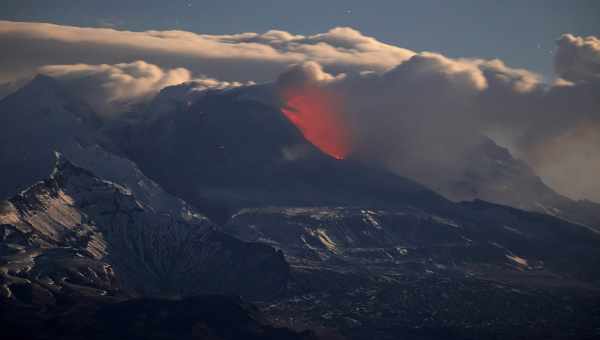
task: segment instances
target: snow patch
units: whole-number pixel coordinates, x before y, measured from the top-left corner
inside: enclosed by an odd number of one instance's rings
[[[528,261],[525,259],[521,257],[513,255],[508,255],[507,253],[506,257],[518,265],[525,267],[529,266],[528,265]]]
[[[396,247],[397,252],[404,256],[408,255],[408,249],[401,247]]]
[[[327,234],[326,230],[321,228],[313,229],[306,228],[305,231],[311,236],[317,238],[324,247],[328,250],[333,253],[337,253],[338,249],[336,244]],[[311,247],[303,236],[301,236],[303,241],[310,249],[315,250],[314,247]]]
[[[455,222],[451,220],[441,217],[433,215],[432,218],[434,221],[440,224],[442,224],[455,228],[461,228],[461,226]]]
[[[361,210],[361,214],[363,217],[363,222],[372,226],[377,229],[383,229],[381,225],[375,218],[376,216],[377,218],[377,213],[374,212],[370,210]]]
[[[506,226],[503,226],[504,229],[511,232],[521,236],[527,236],[524,233],[517,229],[509,226],[504,225]]]

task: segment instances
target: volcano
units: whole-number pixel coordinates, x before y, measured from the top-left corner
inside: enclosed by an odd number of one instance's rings
[[[504,333],[505,338],[554,339],[596,339],[600,301],[600,234],[584,225],[574,224],[557,218],[480,201],[454,203],[415,181],[361,161],[352,153],[352,142],[339,119],[345,110],[338,98],[309,88],[287,94],[283,111],[278,93],[266,84],[232,90],[204,91],[181,99],[172,92],[188,94],[189,85],[164,90],[150,106],[130,115],[135,118],[94,127],[75,123],[86,120],[85,111],[51,79],[43,79],[0,102],[6,127],[0,157],[4,164],[43,165],[41,161],[19,162],[18,153],[2,154],[3,150],[26,150],[21,154],[43,156],[54,148],[67,151],[50,176],[0,204],[0,325],[21,335],[37,329],[47,339],[47,328],[78,331],[73,325],[92,325],[77,338],[92,338],[97,329],[138,332],[138,324],[149,333],[183,331],[204,334],[218,326],[199,313],[210,303],[190,297],[203,294],[238,294],[256,304],[268,323],[292,328],[333,329],[349,340],[386,339],[488,339]],[[518,167],[497,167],[511,161],[490,144],[479,164],[489,164],[489,173],[521,174]],[[228,319],[228,329],[248,328],[262,332],[262,326]],[[249,336],[229,333],[201,339],[253,339]],[[34,144],[12,133],[13,129],[41,140]],[[87,133],[97,145],[77,145]],[[14,176],[6,172],[0,184],[11,185]],[[149,301],[118,302],[135,297],[153,298]],[[87,296],[101,302],[87,308]],[[79,313],[81,301],[92,314]],[[78,134],[65,135],[71,126]],[[72,323],[54,323],[57,317]],[[28,323],[41,319],[38,328]],[[146,327],[141,320],[160,328]],[[231,305],[219,298],[218,305]]]

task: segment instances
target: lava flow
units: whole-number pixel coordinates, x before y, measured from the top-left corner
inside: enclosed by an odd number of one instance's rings
[[[348,128],[344,122],[341,115],[341,102],[337,97],[320,89],[314,88],[291,89],[283,93],[283,97],[287,104],[282,110],[285,116],[301,131],[305,138],[322,151],[327,154],[337,159],[343,159],[350,153],[350,141]]]

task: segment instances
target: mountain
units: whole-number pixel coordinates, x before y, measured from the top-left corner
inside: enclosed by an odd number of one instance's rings
[[[594,339],[600,323],[600,233],[589,225],[570,222],[556,210],[528,212],[553,194],[530,170],[491,141],[483,139],[463,172],[427,177],[413,173],[397,174],[356,159],[335,160],[312,145],[269,99],[269,86],[195,92],[190,84],[165,89],[153,102],[119,118],[81,125],[76,132],[64,131],[64,125],[20,124],[21,133],[56,135],[27,152],[42,154],[62,151],[51,177],[30,187],[1,205],[0,216],[0,285],[5,311],[22,313],[9,321],[33,319],[42,330],[65,316],[67,329],[90,334],[141,336],[140,325],[149,322],[148,331],[157,336],[178,334],[185,339],[200,319],[203,339],[275,334],[260,325],[275,325],[297,330],[335,330],[331,338],[366,339],[480,339],[485,338]],[[222,324],[207,321],[207,309],[238,308],[240,302],[225,299],[205,300],[194,296],[212,294],[240,295],[258,306],[265,321],[257,324],[234,318],[232,328],[255,332],[222,334]],[[33,90],[25,88],[0,103],[6,115],[39,114],[24,103]],[[70,116],[84,112],[84,106],[72,112],[63,109],[78,102],[67,93],[49,114]],[[60,84],[41,78],[42,93],[62,93]],[[6,143],[16,148],[20,140],[17,135]],[[14,175],[2,176],[0,183],[7,185]],[[527,210],[496,204],[502,200]],[[4,157],[18,164],[19,158]]]
[[[3,170],[0,185],[0,198],[8,198],[29,186],[36,181],[46,178],[52,169],[54,160],[53,151],[62,149],[77,144],[84,144],[92,143],[94,135],[94,129],[100,125],[96,115],[88,105],[72,95],[55,80],[46,76],[38,76],[29,83],[14,93],[0,100],[0,166]]]
[[[102,135],[103,126],[108,124],[100,119],[90,107],[78,97],[71,94],[61,83],[50,77],[40,75],[15,93],[0,101],[0,166],[3,170],[0,182],[0,198],[9,198],[30,186],[31,184],[44,179],[50,174],[54,166],[54,152],[57,151],[84,168],[89,169],[102,178],[124,185],[131,189],[138,199],[156,208],[174,209],[183,204],[180,200],[165,193],[161,187],[144,175],[134,163],[107,150],[114,149],[109,140]]]
[[[101,179],[59,156],[55,170],[50,178],[34,185],[9,201],[3,202],[0,217],[2,241],[0,268],[3,298],[21,300],[25,303],[36,304],[39,297],[42,304],[55,304],[55,293],[83,296],[109,295],[148,296],[186,296],[204,293],[232,293],[255,299],[273,296],[285,288],[289,269],[281,254],[264,245],[242,242],[215,229],[211,222],[201,215],[187,209],[161,210],[138,201],[129,189],[118,184]]]
[[[462,159],[454,166],[450,164],[430,164],[429,169],[440,169],[428,175],[419,170],[407,168],[399,172],[436,190],[445,196],[455,201],[468,201],[478,199],[521,209],[555,216],[568,221],[582,224],[600,231],[600,204],[589,201],[575,201],[558,193],[546,185],[535,173],[528,164],[513,157],[508,150],[499,146],[489,138],[481,137],[474,147],[470,149],[467,155]],[[458,167],[453,171],[448,169]]]

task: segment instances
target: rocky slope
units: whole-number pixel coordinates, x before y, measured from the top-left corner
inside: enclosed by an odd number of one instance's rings
[[[98,128],[100,123],[97,117],[88,105],[75,97],[59,85],[57,81],[47,76],[38,76],[24,87],[0,101],[0,166],[2,170],[2,179],[0,183],[0,198],[5,199],[11,197],[35,182],[46,178],[52,169],[54,160],[53,152],[78,143],[84,145],[92,143],[95,135],[94,130]]]
[[[478,201],[464,205],[470,212],[464,216],[435,214],[414,206],[395,209],[368,209],[363,207],[275,207],[242,210],[229,221],[224,230],[245,240],[263,242],[283,251],[291,265],[290,288],[285,296],[262,306],[274,321],[282,325],[313,327],[324,325],[338,329],[350,339],[480,339],[528,337],[532,339],[592,339],[598,334],[595,326],[600,319],[600,273],[597,269],[600,264],[600,236],[595,231],[554,218]]]
[[[59,156],[55,170],[50,179],[38,183],[12,199],[2,203],[0,222],[2,232],[0,272],[2,276],[2,298],[30,301],[40,296],[52,303],[54,292],[72,290],[75,295],[95,295],[118,294],[153,296],[179,296],[213,292],[237,294],[255,299],[273,296],[286,287],[288,267],[282,256],[267,246],[242,242],[216,231],[210,221],[182,205],[179,209],[163,210],[141,202],[125,187],[99,178]]]

